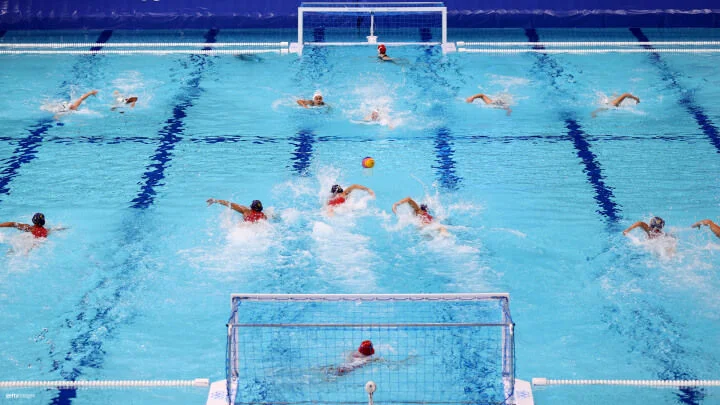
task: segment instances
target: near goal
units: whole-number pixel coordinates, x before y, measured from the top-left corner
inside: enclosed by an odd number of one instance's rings
[[[298,9],[298,45],[348,45],[371,44],[382,42],[394,45],[410,44],[441,45],[447,43],[447,10],[442,2],[303,2]]]
[[[228,326],[227,365],[227,384],[228,402],[236,404],[367,404],[369,399],[364,387],[369,380],[378,386],[373,398],[376,404],[496,404],[513,403],[514,375],[514,329],[507,294],[398,294],[304,295],[236,294],[232,297],[232,311]]]

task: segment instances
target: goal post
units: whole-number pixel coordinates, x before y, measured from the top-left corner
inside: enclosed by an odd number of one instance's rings
[[[386,404],[497,404],[512,403],[515,380],[514,351],[514,325],[510,314],[508,294],[346,294],[342,295],[290,294],[233,294],[229,323],[226,363],[228,403],[253,405],[314,403],[318,404],[367,403],[366,383],[373,380],[378,387],[373,400]]]
[[[447,9],[442,2],[303,2],[298,9],[298,45],[305,45],[357,45],[383,43],[394,45],[443,45],[447,43]]]

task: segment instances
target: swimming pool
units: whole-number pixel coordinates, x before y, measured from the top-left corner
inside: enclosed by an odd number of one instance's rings
[[[326,293],[510,292],[516,329],[517,377],[664,379],[713,379],[720,359],[717,290],[720,285],[717,237],[689,228],[696,220],[720,216],[717,54],[442,54],[439,49],[416,47],[389,49],[389,55],[405,60],[400,65],[377,63],[370,48],[306,48],[302,57],[273,55],[249,58],[174,55],[156,56],[2,56],[0,114],[1,220],[28,222],[34,212],[44,211],[50,227],[66,226],[40,245],[12,229],[0,232],[4,250],[0,276],[0,380],[223,378],[229,294],[235,292]],[[712,30],[505,30],[451,31],[451,41],[491,39],[498,41],[718,39]],[[538,404],[574,403],[589,398],[598,403],[719,403],[717,389],[638,391],[556,387],[534,393]],[[139,34],[132,32],[6,32],[2,42],[224,41],[243,40],[245,31],[213,30]],[[139,391],[33,391],[39,403],[113,403],[204,402],[205,390],[158,390]],[[402,210],[398,220],[391,212],[392,203],[408,196],[425,203],[453,235],[447,238],[422,230]],[[241,227],[239,215],[204,202],[212,196],[246,204],[258,198],[276,218],[268,224]],[[674,255],[666,252],[669,242],[648,243],[636,234],[623,238],[622,229],[654,215],[662,216],[677,239]],[[375,200],[357,192],[346,211],[328,218],[321,208],[331,184],[363,184],[376,192]],[[78,111],[55,122],[53,106],[94,88],[101,91]],[[608,97],[629,90],[643,102],[590,116]],[[463,101],[478,91],[507,99],[513,113]],[[110,111],[113,90],[141,97],[137,107],[122,114]],[[332,109],[304,110],[294,100],[309,97],[319,89]],[[362,118],[375,107],[388,116],[387,125],[367,125]],[[375,169],[362,169],[360,162],[367,155],[375,158]],[[271,40],[293,40],[276,31]]]

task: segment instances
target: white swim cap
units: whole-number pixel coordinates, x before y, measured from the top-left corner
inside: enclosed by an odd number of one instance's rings
[[[316,90],[313,96],[313,97],[317,97],[318,96],[322,97],[322,92],[321,94],[320,90]]]

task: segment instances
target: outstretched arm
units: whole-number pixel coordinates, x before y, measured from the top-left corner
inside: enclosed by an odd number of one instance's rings
[[[3,222],[5,223],[0,223],[0,228],[15,228],[24,231],[30,231],[31,227],[31,225],[15,222]]]
[[[719,238],[720,238],[720,226],[708,219],[704,219],[704,220],[699,221],[692,225],[693,228],[699,228],[703,225],[707,225],[715,235]]]
[[[305,108],[307,108],[309,107],[307,106],[312,104],[312,101],[309,100],[299,99],[295,102],[297,102],[297,104]]]
[[[371,196],[375,196],[375,193],[370,189],[364,186],[356,184],[353,184],[345,189],[343,193],[343,196],[347,197],[353,190],[355,190],[359,189],[365,191],[371,195]]]
[[[609,110],[605,107],[601,107],[595,110],[591,113],[591,117],[594,118],[596,117],[598,113]]]
[[[207,200],[208,206],[214,204],[212,203],[217,203],[228,207],[240,213],[244,216],[250,212],[250,210],[248,207],[231,202],[224,200],[210,198],[210,199]]]
[[[97,90],[93,90],[91,91],[86,93],[72,103],[69,108],[71,110],[77,110],[77,108],[81,105],[83,101],[89,97],[89,96],[97,94]]]
[[[397,214],[397,206],[401,205],[405,203],[406,203],[411,206],[411,207],[416,215],[420,208],[416,202],[410,197],[407,197],[400,200],[393,205],[392,209],[395,214]]]
[[[650,229],[649,225],[642,221],[638,221],[623,231],[623,235],[627,235],[630,231],[636,228],[641,227],[649,236]]]
[[[640,99],[630,93],[623,93],[623,94],[614,100],[613,100],[611,104],[616,107],[618,107],[626,98],[630,98],[635,100],[638,103],[640,103]]]
[[[466,101],[466,102],[471,103],[475,100],[479,98],[483,100],[486,104],[489,104],[493,102],[489,97],[481,93],[474,95],[467,98]]]

